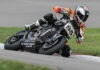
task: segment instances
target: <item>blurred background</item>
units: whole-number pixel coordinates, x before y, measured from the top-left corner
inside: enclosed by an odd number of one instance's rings
[[[99,18],[100,14],[99,15],[100,9],[99,10],[100,5],[100,0],[0,0],[0,27],[9,27],[7,26],[12,27],[12,26],[17,27],[24,27],[25,24],[30,24],[40,18],[45,14],[51,12],[53,12],[55,14],[53,11],[53,7],[55,6],[59,6],[71,8],[75,9],[77,5],[83,5],[87,6],[90,12],[90,16],[86,23],[87,27],[91,28],[92,27],[100,27],[100,22],[99,24],[100,16]],[[59,16],[58,14],[55,15]]]

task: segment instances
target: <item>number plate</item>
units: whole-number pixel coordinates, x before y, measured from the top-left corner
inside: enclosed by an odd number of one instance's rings
[[[69,38],[70,38],[74,35],[75,31],[73,26],[69,21],[64,27],[65,31],[66,31]]]

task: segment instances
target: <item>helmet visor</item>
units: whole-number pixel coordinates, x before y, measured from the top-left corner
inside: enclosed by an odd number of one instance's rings
[[[78,12],[77,14],[81,21],[82,20],[84,22],[87,20],[88,16],[89,15],[82,15],[82,14]]]

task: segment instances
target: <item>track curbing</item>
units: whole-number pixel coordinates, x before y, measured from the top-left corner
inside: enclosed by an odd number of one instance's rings
[[[0,43],[0,49],[4,50],[2,49],[4,49],[4,44],[2,43]]]

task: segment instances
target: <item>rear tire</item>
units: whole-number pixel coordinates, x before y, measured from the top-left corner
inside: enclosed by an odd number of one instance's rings
[[[63,37],[59,38],[59,39],[58,43],[54,46],[48,49],[44,49],[43,45],[39,50],[39,53],[42,54],[50,55],[58,51],[63,48],[67,40]]]
[[[21,49],[22,48],[20,42],[26,32],[24,29],[23,31],[21,31],[17,33],[8,39],[5,43],[4,48],[8,50],[13,50],[17,51]],[[11,41],[14,37],[16,41],[15,42],[11,42]],[[19,40],[18,38],[19,36]],[[17,39],[18,39],[18,40],[17,41]]]

